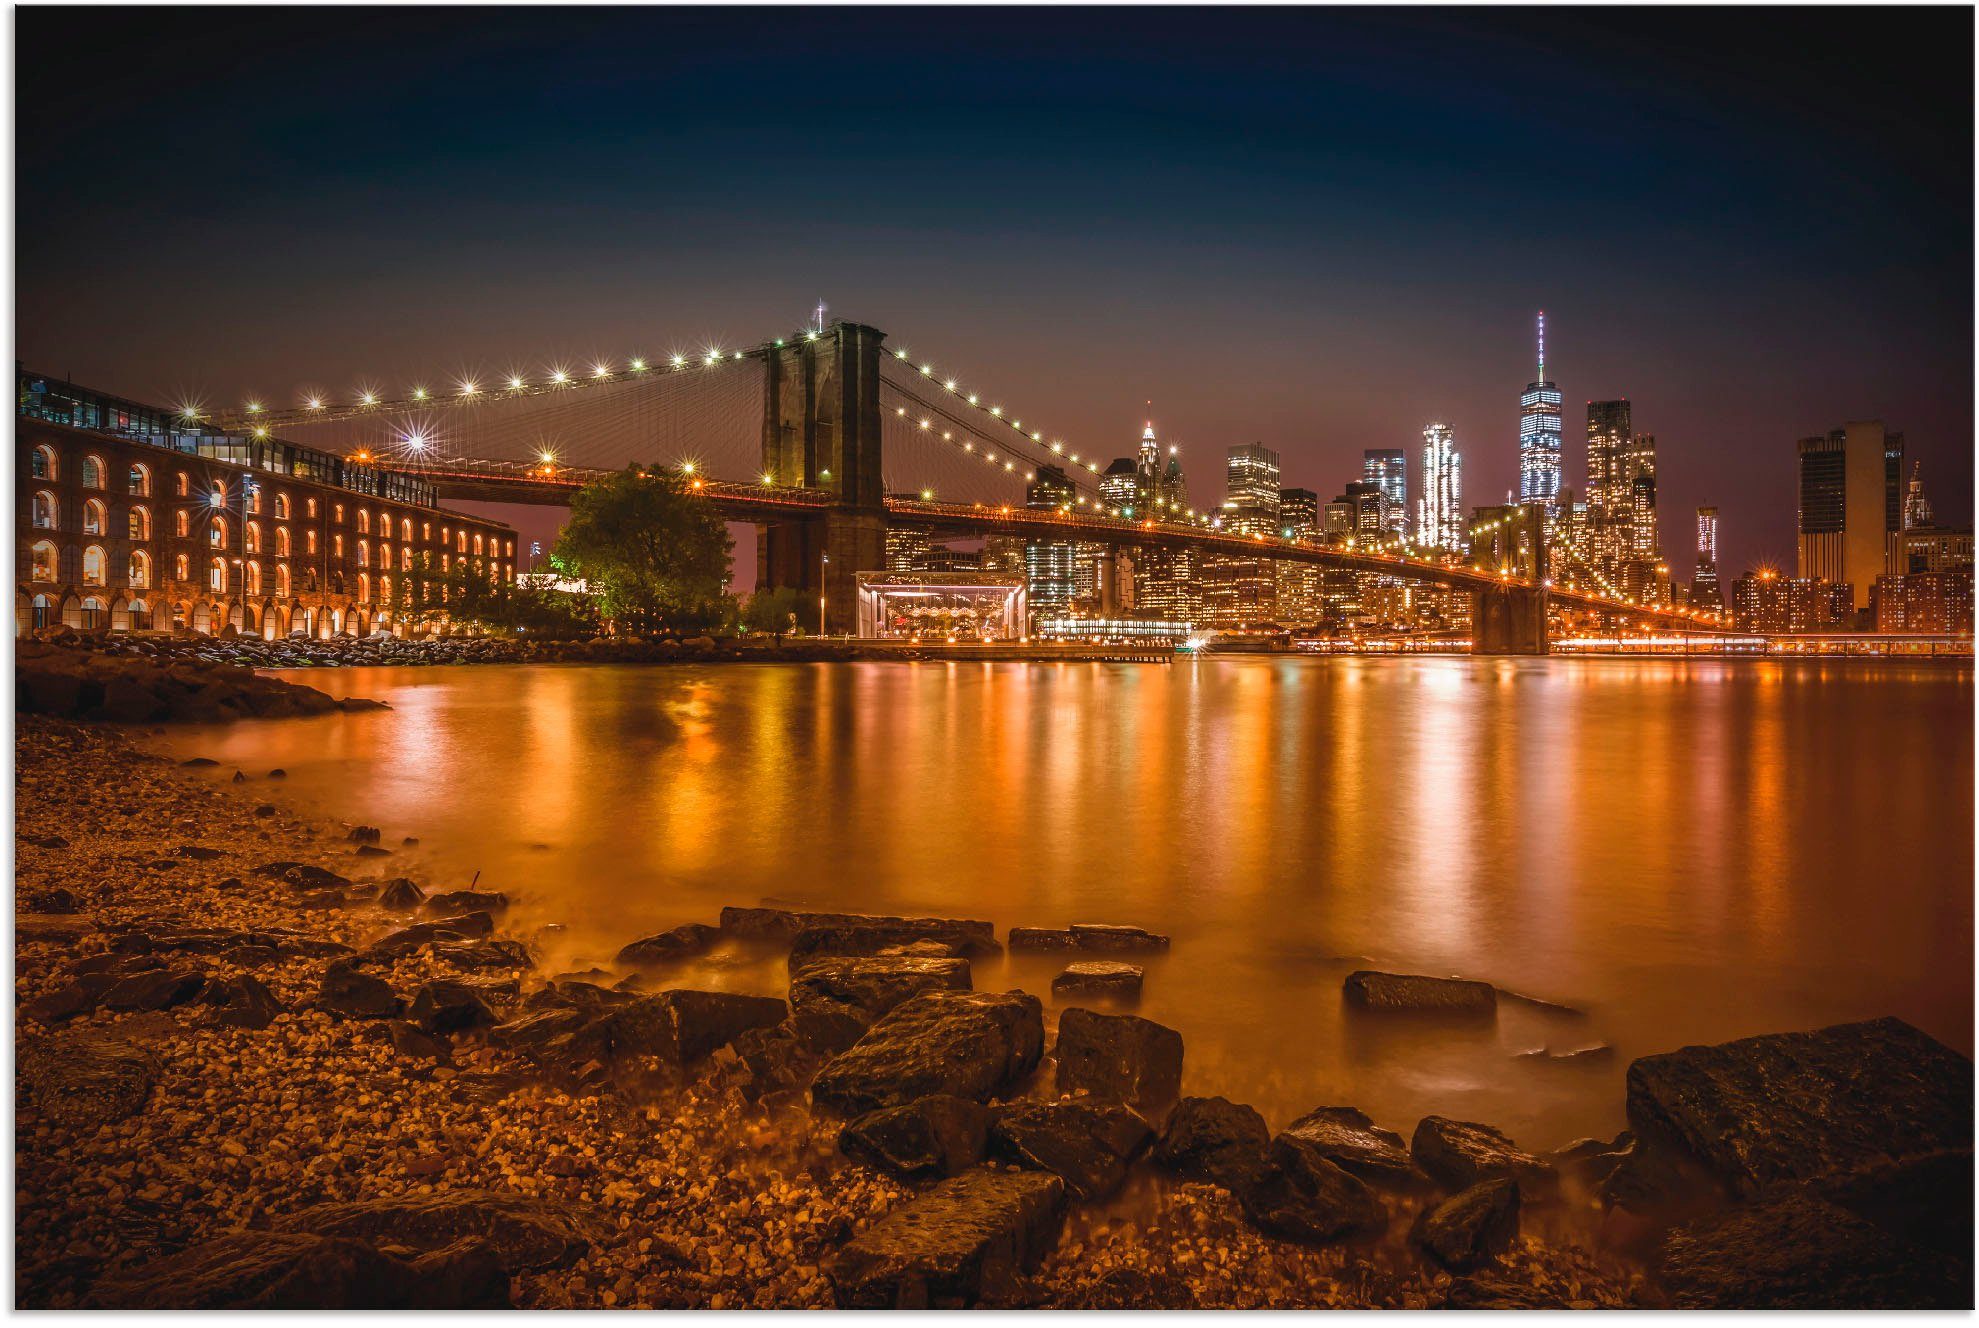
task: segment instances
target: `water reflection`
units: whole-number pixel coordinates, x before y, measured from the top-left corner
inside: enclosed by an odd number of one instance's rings
[[[1151,666],[969,664],[324,671],[307,679],[334,692],[390,699],[393,710],[171,738],[251,772],[284,765],[292,791],[339,815],[422,839],[389,865],[441,885],[480,878],[518,895],[521,925],[558,924],[557,963],[606,961],[625,940],[766,896],[852,910],[963,913],[1010,925],[1124,920],[1171,932],[1176,952],[1151,966],[1143,1012],[1185,1031],[1192,1087],[1254,1100],[1275,1123],[1322,1102],[1354,1102],[1397,1129],[1431,1109],[1495,1121],[1541,1146],[1620,1127],[1621,1077],[1630,1056],[1694,1042],[1895,1012],[1971,1050],[1971,672],[1942,666],[1703,661],[1234,658]],[[1402,1030],[1342,1019],[1339,980],[1359,965],[1467,975],[1588,1008],[1580,1020],[1512,1006],[1484,1030]],[[1047,991],[1055,960],[1014,956],[979,965],[978,985]],[[1606,1040],[1614,1058],[1565,1067],[1513,1058],[1532,1047],[1570,1050]],[[710,970],[696,981],[769,988],[774,967]]]

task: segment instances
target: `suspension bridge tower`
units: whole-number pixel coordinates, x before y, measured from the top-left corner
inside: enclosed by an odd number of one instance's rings
[[[831,508],[759,526],[757,574],[758,588],[789,586],[824,601],[826,630],[833,633],[856,631],[855,572],[883,568],[885,518],[879,395],[883,333],[869,326],[837,321],[815,335],[770,350],[766,355],[761,470],[771,484],[828,490],[838,498]]]

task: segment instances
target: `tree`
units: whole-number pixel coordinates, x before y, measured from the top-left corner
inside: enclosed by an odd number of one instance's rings
[[[749,630],[770,634],[775,642],[780,644],[782,636],[791,630],[793,616],[799,611],[802,601],[799,591],[788,587],[758,590],[750,596],[744,610],[743,620]]]
[[[551,556],[552,565],[565,575],[585,581],[596,596],[600,613],[623,629],[640,634],[665,627],[697,628],[719,621],[730,568],[731,539],[715,505],[695,493],[681,472],[634,466],[585,486],[572,497],[569,521],[563,526]]]
[[[434,554],[422,553],[394,584],[392,609],[397,620],[408,625],[439,620],[497,631],[519,631],[542,637],[588,636],[596,632],[597,615],[587,596],[508,582],[492,577],[486,569],[476,570],[465,557],[442,564]]]

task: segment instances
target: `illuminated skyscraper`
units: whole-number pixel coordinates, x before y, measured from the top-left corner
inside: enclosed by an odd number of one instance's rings
[[[1544,357],[1545,345],[1543,310],[1538,317],[1538,372],[1536,381],[1529,384],[1521,398],[1521,416],[1519,462],[1521,505],[1542,505],[1550,514],[1557,503],[1561,479],[1561,418],[1562,395],[1556,385],[1546,379]]]
[[[1404,538],[1407,533],[1405,454],[1401,449],[1365,449],[1362,480],[1375,484],[1381,489],[1384,499],[1384,525],[1391,534]]]
[[[1888,432],[1881,421],[1856,421],[1827,434],[1799,440],[1799,579],[1848,584],[1856,607],[1866,607],[1872,585],[1887,561],[1890,536],[1902,530],[1901,473],[1904,436]]]
[[[1298,625],[1317,623],[1321,614],[1321,577],[1319,567],[1311,563],[1280,561],[1276,567],[1278,617],[1283,622]],[[1286,538],[1317,544],[1321,536],[1321,505],[1315,491],[1303,488],[1284,488],[1280,495],[1280,532]]]
[[[1714,506],[1700,506],[1697,510],[1697,532],[1696,563],[1691,592],[1691,603],[1698,608],[1716,611],[1724,608],[1716,564],[1717,543],[1718,509]]]
[[[1029,584],[1028,594],[1031,610],[1040,617],[1060,617],[1068,612],[1077,590],[1075,570],[1075,547],[1070,541],[1030,541],[1024,545],[1024,568]],[[1039,465],[1027,490],[1026,507],[1055,510],[1075,500],[1075,490],[1065,471],[1056,465]]]
[[[1113,460],[1100,477],[1098,484],[1102,506],[1110,512],[1115,509],[1130,514],[1137,508],[1139,501],[1136,462],[1132,459],[1123,457]]]
[[[1632,515],[1625,461],[1633,439],[1631,403],[1625,400],[1588,401],[1586,429],[1588,486],[1586,495],[1589,538],[1593,553],[1605,574],[1613,575],[1613,563],[1621,558],[1630,540],[1624,529]]]
[[[1462,551],[1465,527],[1462,510],[1461,458],[1455,446],[1453,431],[1447,424],[1433,423],[1424,428],[1421,476],[1421,490],[1416,537],[1418,543],[1437,549]]]

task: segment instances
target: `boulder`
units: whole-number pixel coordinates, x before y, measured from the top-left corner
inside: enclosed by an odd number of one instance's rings
[[[1592,1190],[1602,1185],[1627,1155],[1635,1140],[1631,1131],[1623,1130],[1612,1140],[1607,1141],[1591,1138],[1579,1139],[1548,1155],[1548,1160],[1564,1179],[1585,1190]]]
[[[507,1273],[566,1267],[593,1247],[611,1241],[616,1229],[609,1220],[586,1205],[503,1190],[458,1190],[319,1205],[274,1219],[275,1229],[385,1243],[426,1251],[443,1250],[468,1237],[483,1241]]]
[[[1972,1309],[1970,1272],[1900,1239],[1844,1209],[1797,1187],[1669,1233],[1662,1246],[1659,1279],[1678,1308],[1843,1310]]]
[[[80,912],[80,902],[73,892],[64,887],[50,890],[31,892],[25,898],[24,902],[28,912],[45,915],[72,915]]]
[[[1855,1170],[1873,1162],[1972,1147],[1973,1062],[1899,1019],[1883,1018],[1800,1033],[1774,1034],[1640,1058],[1627,1071],[1627,1112],[1632,1129],[1651,1151],[1671,1150],[1705,1170],[1732,1195],[1750,1197],[1773,1185]]]
[[[1497,993],[1490,984],[1476,981],[1360,970],[1348,975],[1342,988],[1349,1008],[1374,1013],[1419,1013],[1474,1017],[1496,1016]]]
[[[387,1035],[396,1053],[416,1061],[428,1061],[438,1064],[451,1064],[451,1048],[443,1038],[433,1035],[402,1019],[391,1019],[386,1022]]]
[[[1518,1182],[1503,1178],[1481,1182],[1421,1212],[1411,1230],[1411,1240],[1437,1263],[1453,1273],[1467,1273],[1491,1263],[1514,1246],[1518,1238],[1521,1200]]]
[[[1238,1196],[1246,1216],[1261,1229],[1284,1238],[1312,1245],[1378,1238],[1387,1228],[1387,1209],[1367,1185],[1318,1153],[1312,1146],[1293,1136],[1281,1134],[1272,1141],[1263,1170]]]
[[[995,943],[993,923],[979,920],[923,918],[821,912],[767,907],[750,908],[724,907],[719,918],[722,932],[746,938],[790,942],[803,931],[826,928],[849,930],[885,928],[891,931],[911,933],[913,939],[945,940],[962,945],[967,953],[996,953],[1001,948]]]
[[[1030,995],[935,991],[913,997],[879,1020],[854,1046],[829,1063],[812,1084],[814,1104],[852,1117],[941,1092],[981,1102],[1013,1087],[1036,1067],[1043,1051],[1042,1003]]]
[[[1135,1015],[1101,1013],[1076,1008],[1066,1010],[1060,1017],[1054,1055],[1056,1063],[1056,1086],[1061,1093],[1089,1092],[1096,1097],[1126,1103],[1151,1119],[1159,1119],[1179,1098],[1183,1058],[1183,1040],[1177,1031]]]
[[[724,992],[710,992],[680,989],[633,997],[602,1016],[601,1024],[612,1056],[651,1056],[677,1066],[698,1061],[751,1029],[773,1027],[785,1021],[788,1010],[783,1000]]]
[[[790,981],[790,1003],[793,1027],[805,1045],[820,1052],[835,1053],[852,1046],[877,1020],[909,998],[929,990],[971,990],[969,961],[957,958],[871,957],[815,959],[805,965]]]
[[[1486,1179],[1505,1178],[1518,1181],[1525,1201],[1542,1201],[1558,1196],[1558,1174],[1550,1164],[1518,1148],[1512,1140],[1492,1127],[1476,1123],[1455,1121],[1431,1115],[1420,1121],[1411,1139],[1410,1151],[1418,1167],[1437,1183],[1452,1191],[1465,1190]]]
[[[157,1080],[160,1065],[150,1053],[120,1037],[93,1032],[73,1031],[27,1040],[22,1046],[16,1077],[21,1094],[45,1120],[67,1126],[107,1124],[125,1119],[145,1105]]]
[[[241,975],[216,981],[207,989],[206,1002],[217,1008],[215,1017],[222,1024],[256,1030],[267,1028],[277,1016],[285,1012],[281,1003],[263,983],[251,975]]]
[[[490,1026],[497,1022],[495,1014],[484,999],[481,991],[472,985],[452,980],[434,980],[423,984],[415,994],[408,1014],[411,1021],[428,1034],[459,1032]]]
[[[1078,948],[1077,942],[1069,928],[1011,927],[1008,933],[1008,944],[1011,952],[1069,950]]]
[[[85,1307],[118,1310],[225,1310],[510,1309],[509,1277],[485,1245],[470,1241],[412,1259],[401,1259],[358,1240],[305,1233],[235,1230],[120,1273],[92,1288]]]
[[[720,936],[719,929],[699,923],[687,923],[626,945],[617,955],[617,962],[622,965],[637,966],[659,966],[706,952]]]
[[[426,947],[444,942],[462,941],[490,935],[493,929],[492,916],[485,912],[475,912],[416,924],[391,933],[370,945],[365,952],[367,958],[385,960],[401,958],[415,954]]]
[[[1069,929],[1077,948],[1087,950],[1118,951],[1166,951],[1171,944],[1168,936],[1150,932],[1140,927],[1110,924],[1073,924]]]
[[[58,1024],[93,1011],[102,995],[121,979],[109,974],[94,973],[85,975],[52,989],[26,1002],[20,1007],[23,1014],[44,1024]]]
[[[1152,1156],[1156,1165],[1186,1180],[1209,1182],[1235,1192],[1253,1180],[1264,1165],[1270,1138],[1265,1120],[1252,1106],[1232,1103],[1223,1097],[1184,1097],[1175,1106]]]
[[[850,1309],[908,1309],[963,1308],[995,1303],[1013,1293],[1018,1279],[1037,1265],[1056,1239],[1064,1193],[1063,1182],[1049,1173],[981,1168],[947,1180],[913,1201],[891,1211],[845,1245],[828,1267],[838,1306]]]
[[[436,958],[460,968],[477,969],[527,969],[534,966],[534,961],[525,945],[518,941],[507,939],[481,939],[464,941],[434,941],[433,953]]]
[[[1129,1164],[1152,1140],[1152,1132],[1140,1115],[1118,1103],[1065,1102],[1026,1102],[1012,1105],[999,1112],[989,1130],[990,1155],[1030,1168],[1052,1172],[1064,1180],[1068,1192],[1079,1201],[1090,1201],[1110,1196],[1124,1182]]]
[[[387,1018],[399,1013],[403,1004],[388,983],[378,977],[358,971],[346,960],[338,960],[329,966],[321,982],[319,1000],[321,1006],[332,1013],[351,1018]]]
[[[1371,1185],[1381,1188],[1409,1193],[1421,1193],[1431,1189],[1431,1181],[1412,1158],[1407,1145],[1399,1135],[1376,1126],[1369,1117],[1354,1107],[1321,1107],[1301,1117],[1286,1129],[1286,1134],[1296,1137],[1322,1156]]]
[[[446,917],[469,913],[486,912],[492,916],[506,910],[510,902],[505,893],[464,889],[432,894],[422,903],[421,912],[428,917]]]
[[[194,1000],[206,988],[206,978],[198,972],[157,969],[123,978],[105,991],[98,1002],[102,1008],[121,1011],[149,1011],[166,1009]]]
[[[376,901],[381,908],[396,912],[410,912],[415,910],[425,898],[425,892],[409,878],[400,877],[387,881]]]
[[[377,844],[381,838],[381,832],[379,828],[365,825],[359,825],[352,828],[346,837],[351,843],[366,844]]]
[[[963,1098],[940,1094],[862,1115],[841,1129],[838,1143],[841,1153],[878,1169],[913,1178],[954,1176],[980,1163],[985,1155],[992,1114],[989,1108]]]
[[[1070,964],[1053,979],[1051,987],[1054,994],[1079,994],[1109,996],[1126,999],[1138,998],[1142,990],[1144,971],[1140,966],[1117,961],[1086,961]]]
[[[885,925],[836,925],[811,928],[800,932],[791,939],[787,967],[793,975],[821,958],[879,956],[911,946],[942,948],[940,954],[921,956],[957,958],[979,953],[988,953],[980,939],[960,932],[930,936],[914,928]]]
[[[788,1022],[773,1026],[749,1029],[739,1035],[730,1045],[737,1058],[743,1079],[737,1086],[747,1100],[758,1101],[779,1094],[797,1094],[809,1084],[819,1065],[819,1058],[802,1043]]]

